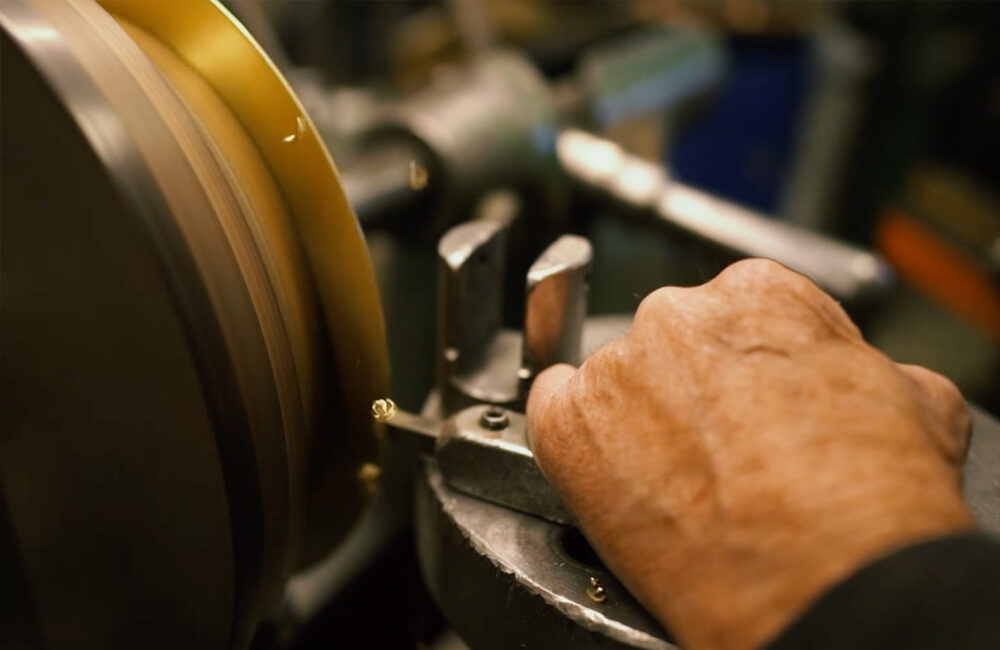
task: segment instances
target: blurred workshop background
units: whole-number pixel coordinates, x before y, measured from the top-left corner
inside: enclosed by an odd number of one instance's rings
[[[863,317],[866,337],[896,359],[930,366],[955,380],[970,399],[1000,413],[1000,164],[1000,4],[987,2],[766,2],[758,0],[712,1],[543,2],[530,0],[333,2],[232,0],[228,3],[297,87],[342,169],[359,147],[377,106],[438,82],[486,51],[509,47],[530,59],[552,84],[558,100],[563,78],[575,77],[575,91],[610,95],[612,100],[591,102],[587,121],[629,151],[666,164],[673,178],[780,219],[877,249],[897,274],[893,293]],[[591,311],[628,311],[647,290],[664,283],[693,284],[711,276],[722,262],[692,254],[670,236],[589,214],[585,231],[595,242],[597,257]],[[409,407],[419,406],[431,378],[415,381],[406,368],[427,374],[431,365],[419,361],[428,348],[413,341],[432,340],[433,319],[397,316],[433,293],[433,258],[405,254],[406,244],[381,234],[386,224],[364,223],[376,260],[390,258],[406,272],[378,268],[386,297],[396,392]],[[649,74],[650,81],[624,99],[613,94],[629,74]],[[441,233],[409,224],[410,232],[426,234],[426,241]],[[648,34],[648,47],[636,46],[636,33]],[[659,77],[642,68],[675,68]],[[625,35],[632,39],[626,53],[617,45]],[[673,103],[671,94],[695,100]],[[614,115],[625,104],[626,120]]]

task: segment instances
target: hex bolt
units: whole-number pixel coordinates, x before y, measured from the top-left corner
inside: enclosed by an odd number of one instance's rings
[[[602,603],[607,599],[607,594],[605,589],[597,577],[589,577],[589,585],[586,591],[589,598],[596,603]]]
[[[499,431],[507,428],[509,423],[509,419],[506,412],[503,408],[494,405],[487,408],[483,413],[480,419],[480,425],[485,428],[494,431]]]

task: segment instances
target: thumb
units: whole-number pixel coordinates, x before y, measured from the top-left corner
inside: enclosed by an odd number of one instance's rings
[[[577,368],[568,364],[556,364],[546,369],[536,376],[533,382],[526,407],[528,444],[531,449],[537,452],[536,442],[551,433],[558,418],[553,415],[553,402],[557,402],[556,395],[558,389],[575,374]]]

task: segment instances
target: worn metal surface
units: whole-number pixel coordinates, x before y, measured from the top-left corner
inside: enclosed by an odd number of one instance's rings
[[[502,288],[506,258],[506,225],[494,220],[481,220],[462,224],[451,229],[440,241],[438,247],[439,268],[438,333],[437,350],[438,386],[449,405],[457,405],[467,391],[463,386],[462,377],[476,373],[491,353],[490,349],[501,327],[503,297]]]
[[[485,218],[452,227],[439,242],[438,387],[448,411],[453,412],[471,404],[486,402],[520,409],[535,372],[554,363],[578,361],[582,324],[585,316],[592,258],[591,246],[585,238],[565,234],[548,247],[527,271],[524,335],[501,327],[508,218]]]
[[[524,399],[521,393],[519,376],[522,345],[522,337],[520,332],[508,329],[503,329],[498,331],[483,351],[479,364],[472,369],[458,373],[451,377],[448,385],[452,391],[447,395],[448,410],[455,411],[469,405],[480,403],[491,403],[510,408],[523,409]]]
[[[451,417],[443,428],[436,447],[435,457],[447,484],[454,489],[485,500],[552,521],[567,524],[574,520],[558,495],[541,473],[527,444],[525,417],[521,413],[508,412],[509,426],[499,431],[493,431],[481,426],[480,419],[489,406],[480,405],[467,408]]]
[[[522,414],[490,405],[476,405],[464,409],[444,421],[400,411],[386,421],[389,438],[395,443],[428,457],[435,458],[447,484],[454,489],[492,503],[508,507],[558,523],[571,523],[573,519],[560,498],[538,469],[527,443],[525,418]]]
[[[579,542],[573,529],[482,501],[447,488],[433,461],[428,461],[424,478],[418,483],[416,512],[418,550],[426,582],[450,622],[469,645],[478,650],[521,648],[554,649],[639,648],[663,650],[674,648],[661,628],[634,600],[612,574],[584,552],[571,551]],[[596,603],[586,594],[592,577],[597,577],[607,594],[603,603]]]
[[[439,242],[438,253],[440,270],[439,283],[439,350],[447,372],[454,373],[472,368],[479,362],[481,354],[501,326],[502,280],[506,257],[506,228],[495,220],[468,222],[452,228]]]
[[[591,245],[585,238],[573,235],[564,235],[546,249],[528,270],[525,293],[525,319],[523,331],[522,360],[519,376],[522,396],[526,394],[535,375],[546,367],[559,363],[578,364],[583,324],[586,317],[588,294],[593,255]]]

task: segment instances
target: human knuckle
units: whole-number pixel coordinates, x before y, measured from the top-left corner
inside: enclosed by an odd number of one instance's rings
[[[724,286],[746,293],[761,293],[769,295],[787,293],[796,293],[803,297],[814,299],[820,298],[822,292],[807,278],[770,259],[754,258],[739,261],[728,267],[719,275],[718,280]]]
[[[936,373],[929,373],[935,376],[937,385],[936,394],[939,412],[943,418],[944,429],[950,434],[954,447],[949,455],[956,461],[960,460],[968,445],[971,432],[971,418],[966,404],[959,390],[951,380]]]
[[[692,296],[691,292],[700,290],[677,287],[662,287],[647,295],[639,304],[633,322],[633,328],[644,329],[651,326],[660,328],[670,324],[688,307]]]
[[[965,407],[964,400],[958,387],[947,377],[941,374],[919,366],[915,366],[918,372],[924,377],[924,381],[929,384],[934,397],[940,405],[944,406],[949,414],[957,414],[965,411]]]
[[[962,406],[964,409],[964,401],[962,397],[961,392],[955,383],[947,377],[938,373],[934,373],[940,386],[941,394],[954,406]]]
[[[933,373],[936,377],[939,384],[939,396],[948,418],[953,426],[958,429],[968,429],[970,420],[969,413],[964,399],[959,389],[956,384],[946,377],[937,373]]]
[[[761,258],[749,258],[735,262],[724,269],[719,275],[719,280],[726,281],[744,282],[751,281],[759,282],[779,280],[792,273],[785,267],[771,259]]]
[[[639,308],[639,313],[660,311],[671,306],[676,298],[676,288],[672,287],[661,287],[649,293],[640,303]]]
[[[916,383],[920,390],[921,400],[933,407],[949,428],[959,434],[969,429],[970,416],[964,399],[960,390],[953,381],[943,375],[921,366],[904,364],[905,371]]]
[[[581,381],[585,385],[590,378],[596,374],[605,374],[617,367],[627,353],[630,345],[630,341],[627,336],[607,342],[591,354],[585,361],[580,370]]]

